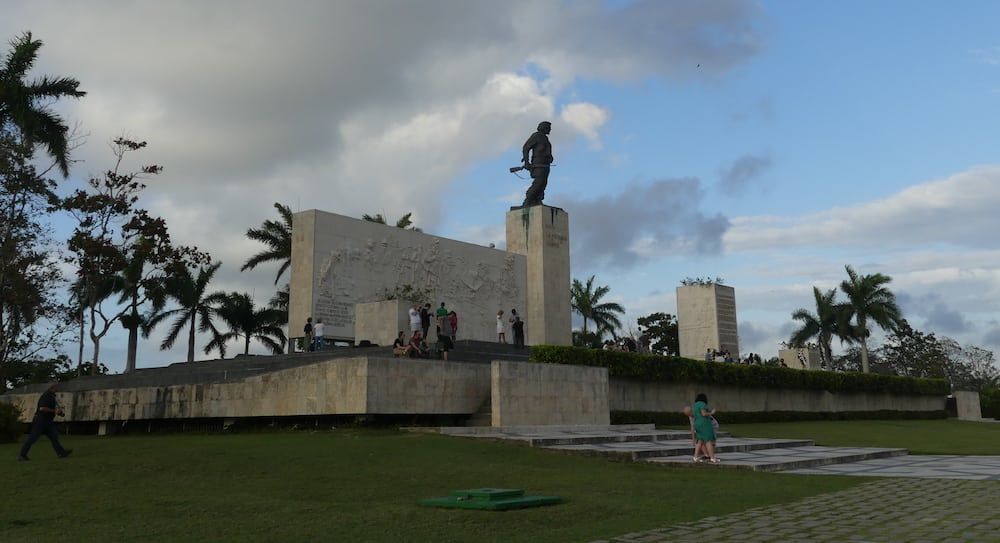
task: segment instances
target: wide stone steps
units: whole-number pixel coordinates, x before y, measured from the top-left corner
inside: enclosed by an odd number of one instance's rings
[[[667,457],[685,457],[690,463],[694,450],[689,434],[684,434],[685,440],[677,439],[662,441],[648,441],[547,446],[548,449],[576,452],[582,454],[622,458],[638,461]],[[771,449],[813,446],[815,442],[808,440],[791,440],[756,438],[731,438],[719,437],[716,449],[717,454],[725,453],[746,452]]]
[[[837,464],[846,464],[867,460],[908,455],[907,449],[881,448],[861,448],[810,446],[783,447],[716,454],[722,462],[717,464],[693,462],[691,457],[665,456],[645,458],[644,462],[673,466],[712,469],[737,469],[768,472],[812,468]]]
[[[551,450],[672,466],[706,469],[737,469],[763,471],[797,470],[907,455],[906,449],[890,448],[817,447],[812,440],[754,438],[738,438],[719,431],[716,452],[722,463],[692,462],[693,448],[688,431],[670,430],[657,430],[650,424],[609,426],[531,426],[509,427],[445,427],[432,430],[445,435],[523,443],[535,447]],[[431,429],[412,429],[426,432]]]

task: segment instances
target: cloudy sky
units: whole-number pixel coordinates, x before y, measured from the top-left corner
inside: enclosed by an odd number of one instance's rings
[[[812,305],[811,286],[834,287],[844,276],[843,265],[890,275],[906,316],[916,327],[993,349],[1000,348],[1000,160],[996,127],[1000,125],[1000,4],[990,2],[841,1],[528,1],[46,2],[0,0],[0,35],[9,38],[28,29],[45,42],[35,72],[75,76],[89,95],[57,107],[87,135],[66,189],[109,166],[108,141],[121,133],[150,142],[141,158],[165,166],[142,203],[167,218],[176,240],[209,250],[223,265],[216,288],[253,291],[260,301],[271,296],[274,268],[239,273],[239,265],[259,248],[243,236],[246,229],[273,215],[273,202],[351,215],[381,212],[393,219],[409,210],[428,233],[502,247],[504,212],[522,199],[527,183],[505,172],[519,161],[520,145],[540,120],[552,120],[556,163],[545,201],[570,213],[574,278],[596,274],[634,318],[655,311],[676,312],[674,289],[684,276],[720,276],[736,289],[742,349],[772,355],[791,329],[790,312]],[[161,365],[184,357],[184,346],[162,353],[152,343],[143,345],[139,366]],[[116,335],[101,345],[111,369],[121,369],[124,340]]]

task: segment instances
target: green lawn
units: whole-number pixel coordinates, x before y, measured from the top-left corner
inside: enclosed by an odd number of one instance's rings
[[[725,425],[723,429],[736,436],[745,437],[800,438],[815,440],[817,445],[838,446],[887,447],[905,448],[914,454],[1000,455],[1000,423],[985,423],[950,420],[887,420],[883,421],[825,421],[739,424]],[[724,420],[724,414],[720,413],[720,419]]]
[[[321,433],[275,433],[228,435],[171,435],[104,438],[69,436],[64,442],[76,452],[67,460],[57,460],[45,439],[32,450],[30,463],[17,463],[15,444],[0,445],[0,541],[212,540],[217,541],[587,541],[796,499],[865,483],[862,478],[782,475],[724,470],[686,469],[618,462],[474,440],[371,430],[339,430]],[[524,487],[531,494],[556,494],[568,499],[566,504],[529,510],[494,512],[428,509],[416,505],[417,499],[445,495],[451,490],[478,487]]]

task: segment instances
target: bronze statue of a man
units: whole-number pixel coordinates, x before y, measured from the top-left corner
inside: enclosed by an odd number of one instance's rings
[[[552,147],[548,137],[551,130],[551,122],[546,121],[539,123],[536,132],[531,135],[522,147],[523,154],[522,159],[525,169],[528,169],[533,180],[532,184],[528,189],[522,207],[542,204],[550,170],[550,166],[553,162]]]

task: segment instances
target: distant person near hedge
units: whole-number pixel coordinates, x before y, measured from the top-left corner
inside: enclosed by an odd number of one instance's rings
[[[525,342],[524,339],[524,322],[517,313],[516,309],[512,308],[511,311],[511,315],[509,319],[514,336],[514,345],[517,347],[524,347]]]
[[[55,394],[59,383],[51,383],[43,394],[39,398],[36,411],[33,419],[29,436],[23,445],[18,456],[18,461],[29,461],[28,454],[33,444],[43,435],[48,437],[58,458],[65,458],[72,453],[72,449],[66,449],[60,444],[58,431],[54,422],[55,415],[62,415],[62,410],[58,406]]]

